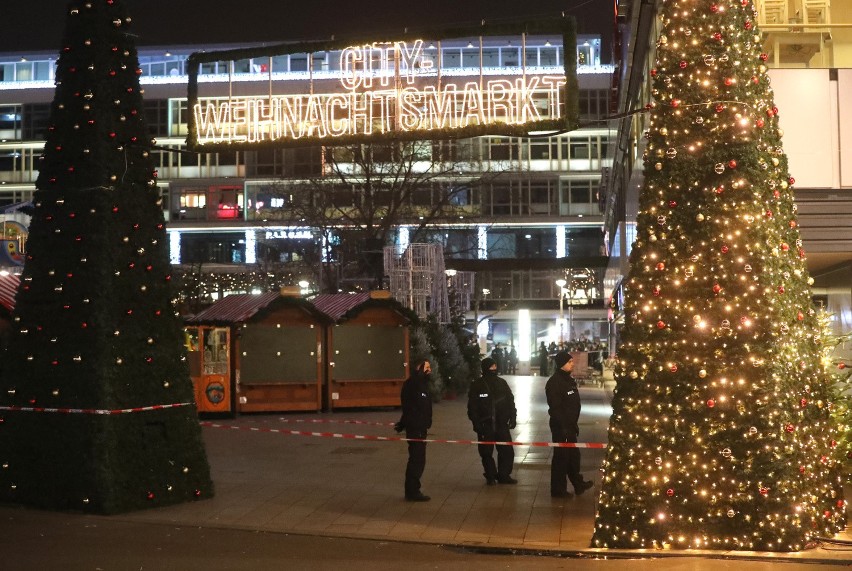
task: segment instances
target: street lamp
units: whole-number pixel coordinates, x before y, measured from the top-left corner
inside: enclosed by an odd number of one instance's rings
[[[565,292],[564,288],[567,283],[565,279],[559,279],[554,282],[559,288],[559,317],[560,339],[560,345],[562,345],[564,341],[564,315],[563,308],[564,292]]]

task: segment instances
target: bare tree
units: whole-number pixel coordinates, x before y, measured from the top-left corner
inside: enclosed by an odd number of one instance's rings
[[[311,228],[318,246],[303,256],[303,264],[312,266],[321,290],[332,292],[344,289],[381,286],[383,279],[382,248],[390,243],[394,232],[402,224],[409,225],[411,242],[430,241],[429,230],[473,216],[472,194],[476,188],[499,174],[493,170],[483,173],[483,162],[463,157],[462,145],[455,141],[408,141],[389,144],[367,144],[325,148],[323,154],[323,172],[319,176],[279,183],[270,189],[284,205],[262,213],[267,221],[286,222],[289,226]]]

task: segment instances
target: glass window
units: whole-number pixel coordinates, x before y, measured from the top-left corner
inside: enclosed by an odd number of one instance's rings
[[[456,49],[444,49],[442,56],[442,67],[449,69],[452,69],[461,67],[461,55],[460,50]]]
[[[304,72],[308,70],[307,55],[298,54],[300,55],[290,55],[290,71],[297,72]]]
[[[590,158],[590,145],[588,139],[572,139],[569,143],[569,155],[571,159],[586,159]]]
[[[245,252],[244,233],[198,234],[186,233],[181,236],[181,257],[182,263],[197,264],[211,263],[228,264],[240,264],[245,262]]]
[[[469,68],[478,68],[480,65],[479,48],[470,48],[468,49],[462,49],[462,67]]]
[[[517,67],[519,64],[519,48],[515,47],[505,47],[501,49],[502,61],[502,65],[506,67]]]
[[[51,70],[52,66],[52,62],[46,61],[35,62],[35,80],[40,81],[45,81],[50,79]]]
[[[499,67],[499,49],[495,48],[484,48],[482,51],[482,55],[483,67]]]
[[[546,139],[530,139],[530,159],[534,160],[539,159],[550,159],[550,142]]]
[[[543,47],[539,49],[540,59],[540,66],[557,66],[557,61],[556,48],[552,47]]]
[[[526,47],[526,67],[533,67],[538,66],[538,48],[532,47]]]
[[[568,227],[565,234],[566,244],[566,256],[595,256],[600,255],[603,250],[603,235],[600,228],[590,227]]]

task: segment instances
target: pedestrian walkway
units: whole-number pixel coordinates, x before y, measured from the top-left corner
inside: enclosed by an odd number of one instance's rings
[[[432,497],[431,502],[415,503],[403,501],[403,477],[407,455],[405,442],[366,440],[327,436],[296,436],[273,431],[296,430],[339,434],[396,437],[391,425],[399,418],[399,409],[336,412],[332,414],[277,414],[242,416],[215,423],[244,430],[206,426],[203,431],[217,493],[213,499],[110,517],[115,520],[186,526],[461,545],[476,548],[598,553],[590,547],[604,449],[582,449],[583,474],[595,482],[595,488],[576,498],[552,499],[548,491],[551,447],[517,446],[513,476],[520,481],[517,485],[486,486],[475,444],[429,443],[422,491]],[[518,409],[518,427],[513,433],[517,442],[548,441],[550,436],[543,377],[509,376]],[[606,442],[612,382],[602,387],[583,386],[580,390],[583,402],[580,429],[581,442]],[[466,415],[466,399],[437,402],[430,438],[445,440],[475,438]],[[849,551],[820,548],[789,556],[790,560],[839,562],[849,557]],[[786,559],[786,555],[764,554],[771,559]],[[726,553],[735,557],[756,554]]]

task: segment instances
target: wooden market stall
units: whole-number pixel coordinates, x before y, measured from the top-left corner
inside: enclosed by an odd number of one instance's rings
[[[375,291],[369,293],[347,294],[321,294],[313,300],[314,306],[328,316],[333,324],[327,330],[327,380],[324,397],[327,410],[356,407],[387,406],[399,406],[401,386],[409,372],[409,325],[416,318],[413,313],[391,298],[388,291]]]
[[[195,350],[190,350],[192,375],[199,411],[217,413],[252,412],[320,411],[323,403],[323,352],[324,334],[329,318],[296,293],[284,289],[279,293],[232,295],[226,297],[187,321],[188,336],[195,341]]]

